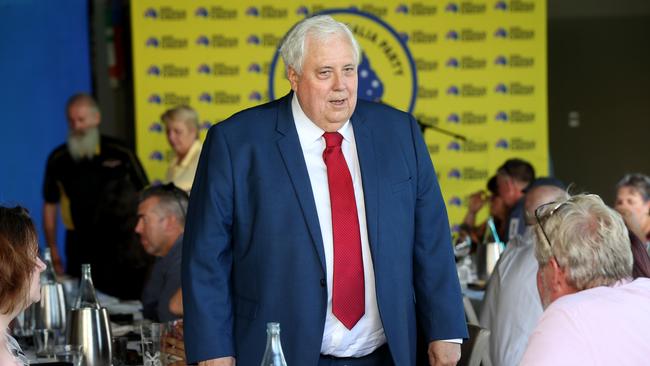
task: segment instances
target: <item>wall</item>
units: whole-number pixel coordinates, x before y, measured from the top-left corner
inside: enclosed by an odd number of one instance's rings
[[[67,129],[64,107],[66,100],[71,94],[81,91],[90,92],[91,74],[89,56],[87,4],[85,0],[62,0],[52,1],[30,0],[0,0],[0,79],[2,83],[0,90],[0,99],[3,111],[0,132],[0,204],[7,205],[19,204],[28,208],[38,227],[41,228],[42,184],[46,160],[50,151],[65,140]],[[39,229],[43,245],[43,231]]]
[[[600,194],[606,202],[613,203],[614,185],[625,173],[632,172],[650,173],[650,1],[564,1],[549,1],[548,51],[549,59],[549,126],[550,150],[556,176],[567,182],[575,183],[575,192],[587,191]]]

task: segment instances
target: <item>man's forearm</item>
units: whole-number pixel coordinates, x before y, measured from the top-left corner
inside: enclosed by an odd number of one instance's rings
[[[56,250],[56,225],[57,205],[50,203],[45,203],[43,209],[43,221],[45,237],[47,245],[49,246],[52,251]]]
[[[43,209],[43,223],[46,243],[50,249],[52,259],[56,272],[60,274],[63,273],[63,268],[58,251],[57,242],[56,227],[57,211],[58,207],[57,204],[51,203],[45,203]]]

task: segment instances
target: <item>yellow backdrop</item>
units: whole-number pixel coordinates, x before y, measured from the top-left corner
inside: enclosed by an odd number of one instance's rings
[[[359,71],[360,97],[381,101],[413,114],[420,121],[441,184],[452,226],[461,222],[466,210],[468,194],[485,187],[485,183],[503,161],[511,157],[519,157],[532,162],[540,176],[548,173],[546,41],[546,2],[537,0],[483,1],[411,1],[355,2],[334,0],[322,1],[218,1],[139,0],[131,2],[134,63],[137,152],[152,180],[162,180],[171,154],[159,116],[167,109],[180,104],[189,104],[200,113],[203,138],[207,128],[238,111],[285,95],[290,89],[284,77],[284,66],[277,56],[277,45],[291,25],[311,14],[325,12],[350,25],[365,53]],[[433,126],[467,137],[463,140],[439,132]]]

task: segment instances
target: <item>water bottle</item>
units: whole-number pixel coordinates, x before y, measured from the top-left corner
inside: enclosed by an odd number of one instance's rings
[[[83,365],[90,366],[111,366],[111,356],[112,338],[108,310],[100,306],[91,277],[91,269],[90,264],[82,264],[82,276],[79,287],[79,293],[74,305],[70,312],[69,326],[67,327],[66,338],[67,343],[73,345],[81,346],[84,361]]]
[[[271,322],[267,324],[267,340],[266,347],[262,361],[260,366],[287,366],[287,364],[283,354],[280,337],[280,323]]]
[[[74,309],[89,308],[100,309],[100,305],[97,299],[95,289],[92,281],[91,272],[91,268],[90,264],[82,264],[81,271],[82,275],[79,286],[79,293],[74,305]]]
[[[52,261],[51,252],[49,248],[45,248],[43,252],[43,260],[46,265],[46,269],[40,274],[40,284],[44,285],[57,284],[57,279]]]

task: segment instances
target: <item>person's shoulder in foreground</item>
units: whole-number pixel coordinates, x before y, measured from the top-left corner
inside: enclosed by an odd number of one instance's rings
[[[537,222],[536,229],[535,252],[538,263],[537,285],[545,311],[532,335],[521,365],[571,365],[575,364],[632,365],[646,364],[650,346],[647,335],[650,324],[648,313],[650,306],[650,280],[643,278],[631,281],[633,259],[627,230],[621,216],[608,206],[596,195],[583,194],[540,206],[535,212]]]
[[[568,365],[591,364],[614,365],[641,365],[647,363],[647,356],[650,351],[650,342],[645,334],[650,327],[650,317],[647,312],[650,307],[650,278],[640,278],[631,282],[623,281],[613,287],[601,286],[560,298],[551,304],[544,313],[532,335],[521,365]]]

